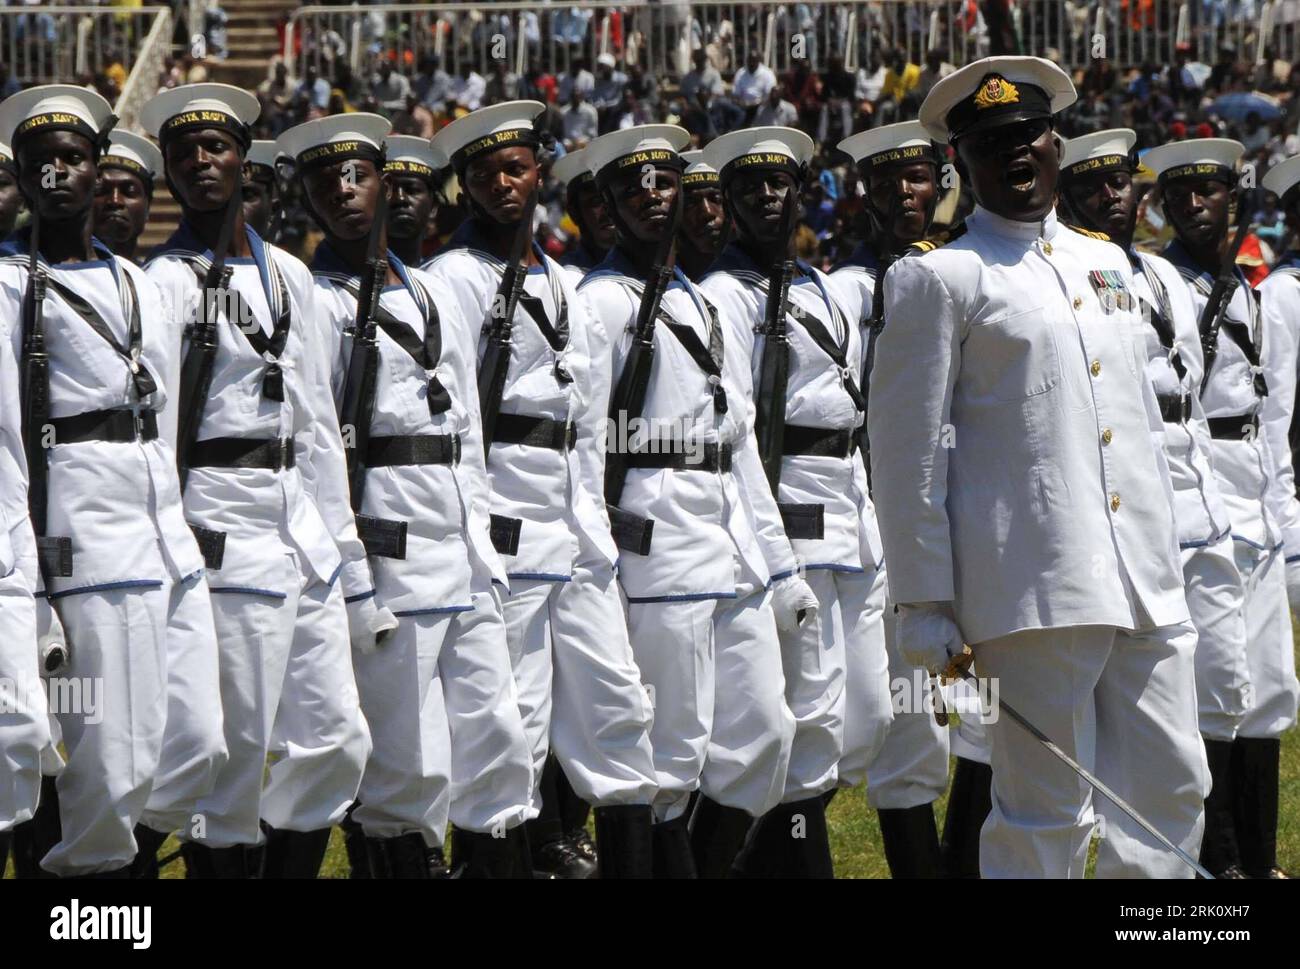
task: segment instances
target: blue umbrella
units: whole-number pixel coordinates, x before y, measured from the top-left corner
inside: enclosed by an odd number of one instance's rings
[[[1278,102],[1270,96],[1257,92],[1232,92],[1219,97],[1210,106],[1208,111],[1227,121],[1242,121],[1251,113],[1256,114],[1261,121],[1267,122],[1280,118],[1282,113]]]

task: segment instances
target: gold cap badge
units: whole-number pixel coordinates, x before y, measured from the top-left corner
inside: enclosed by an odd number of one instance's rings
[[[1019,93],[1015,85],[1000,76],[995,75],[988,78],[974,96],[974,103],[977,109],[983,110],[997,105],[1014,104],[1019,102]]]

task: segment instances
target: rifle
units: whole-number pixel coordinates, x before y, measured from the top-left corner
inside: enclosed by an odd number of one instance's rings
[[[611,426],[625,427],[643,411],[654,357],[654,331],[663,295],[672,281],[681,208],[681,196],[679,192],[674,198],[664,234],[657,244],[653,263],[640,299],[630,350],[611,398],[609,414]],[[618,506],[624,489],[628,467],[628,452],[619,441],[607,450],[604,489],[606,502],[616,543],[621,548],[643,555],[648,555],[653,522],[622,510]]]
[[[1245,210],[1244,196],[1239,196],[1238,208],[1238,224],[1234,236],[1221,264],[1220,269],[1198,322],[1198,328],[1201,336],[1204,359],[1204,370],[1200,391],[1203,396],[1218,353],[1218,337],[1231,294],[1236,284],[1236,259],[1249,228],[1250,220]]]
[[[352,508],[356,513],[361,507],[366,473],[365,456],[367,451],[375,399],[379,353],[375,319],[388,269],[387,253],[380,251],[379,243],[387,211],[387,190],[382,185],[367,241],[366,266],[361,279],[354,322],[351,330],[352,346],[339,415],[340,425],[351,438],[350,446],[346,447],[346,463]]]
[[[33,207],[32,214],[27,286],[22,307],[23,344],[21,364],[20,387],[24,449],[28,468],[28,499],[30,519],[36,538],[38,561],[43,578],[70,577],[72,573],[72,551],[70,538],[45,536],[48,506],[48,466],[44,438],[50,419],[49,357],[46,349],[43,310],[47,282],[44,268],[39,264],[40,218],[38,211]]]
[[[209,396],[217,350],[216,322],[218,310],[218,292],[229,290],[232,269],[226,266],[226,259],[232,242],[237,219],[242,207],[242,188],[237,184],[229,201],[211,263],[205,275],[195,322],[180,376],[177,448],[180,487],[183,495],[189,471],[189,459],[197,440],[205,406]]]
[[[760,458],[774,498],[777,498],[782,464],[789,362],[789,346],[786,322],[787,298],[795,267],[794,260],[787,256],[794,216],[796,187],[792,186],[784,204],[779,240],[783,248],[783,256],[775,262],[771,270],[762,332],[765,336],[756,401],[755,432]]]
[[[509,259],[489,309],[491,322],[484,354],[478,370],[478,389],[485,456],[490,449],[504,391],[510,356],[513,319],[522,292],[526,274],[524,262],[532,235],[532,223],[538,195],[535,190],[526,206],[512,243]]]

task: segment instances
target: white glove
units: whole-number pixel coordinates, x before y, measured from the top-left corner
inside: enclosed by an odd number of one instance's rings
[[[793,632],[798,630],[802,623],[811,621],[816,615],[818,608],[818,601],[814,593],[800,575],[793,574],[776,581],[772,587],[772,606],[778,628],[785,632]]]
[[[68,668],[71,656],[64,629],[57,613],[44,596],[36,596],[36,607],[38,661],[40,674],[46,677],[59,674]]]
[[[950,603],[933,603],[901,604],[897,606],[897,630],[899,651],[904,660],[935,675],[941,673],[955,657],[960,656],[964,650],[963,637],[954,620]]]
[[[1300,616],[1300,559],[1286,563],[1285,575],[1288,599],[1293,612]]]
[[[377,606],[375,596],[369,596],[363,599],[348,603],[347,607],[351,642],[354,647],[364,654],[372,653],[380,646],[388,635],[398,627],[399,621],[388,608]]]

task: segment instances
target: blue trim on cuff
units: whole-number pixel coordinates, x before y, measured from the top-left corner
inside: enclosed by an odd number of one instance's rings
[[[378,590],[372,589],[367,592],[352,596],[348,596],[344,598],[345,604],[362,601],[375,597]]]
[[[164,583],[160,580],[126,580],[122,581],[82,587],[51,593],[47,592],[46,597],[51,601],[75,595],[127,589],[154,589],[161,588]]]
[[[769,579],[767,586],[769,589],[771,585],[776,582],[794,575],[799,570],[793,569],[772,574]]]
[[[865,574],[866,570],[859,566],[842,565],[833,563],[816,563],[804,565],[804,572],[808,571],[819,570],[858,574]]]
[[[739,598],[734,591],[729,593],[704,593],[673,595],[642,597],[627,596],[628,603],[647,604],[669,602],[684,602],[727,599],[734,599]]]
[[[397,617],[415,617],[427,615],[455,614],[473,611],[474,607],[470,605],[462,606],[434,607],[430,608],[395,611],[393,614]]]
[[[213,587],[209,590],[211,594],[241,594],[252,595],[282,600],[288,599],[286,593],[254,587],[231,586]]]
[[[1300,555],[1293,556],[1288,556],[1284,558],[1284,562],[1288,564],[1292,562],[1300,561]]]
[[[564,575],[548,573],[512,572],[506,574],[508,579],[516,579],[542,581],[562,582],[566,583],[571,581],[571,575]]]
[[[1232,537],[1234,541],[1238,541],[1258,550],[1272,552],[1276,552],[1284,546],[1281,542],[1272,547],[1254,542],[1242,536],[1233,533]]]

